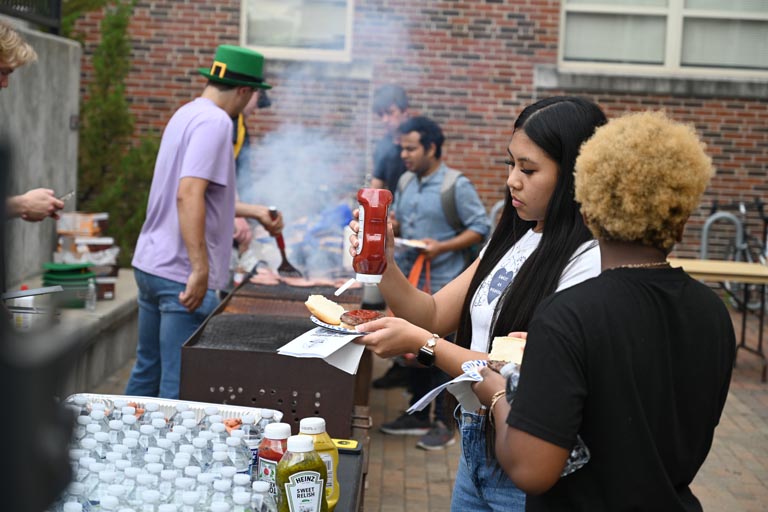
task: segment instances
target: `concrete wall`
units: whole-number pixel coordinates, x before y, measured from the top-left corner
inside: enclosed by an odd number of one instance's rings
[[[21,27],[20,21],[2,18],[12,23],[37,52],[38,61],[18,69],[11,75],[9,87],[0,91],[0,140],[7,140],[12,149],[10,194],[18,194],[37,187],[53,188],[59,196],[77,187],[77,154],[78,136],[76,123],[79,112],[79,97],[81,50],[80,43]],[[16,219],[6,223],[6,282],[9,289],[41,271],[42,264],[51,260],[56,241],[54,220],[48,219],[39,223],[31,223]],[[65,210],[74,210],[75,201],[70,199]]]

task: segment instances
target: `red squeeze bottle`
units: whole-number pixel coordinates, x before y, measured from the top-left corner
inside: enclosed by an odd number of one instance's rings
[[[353,259],[353,268],[356,273],[356,280],[362,283],[375,284],[379,283],[387,266],[385,247],[389,208],[392,201],[392,195],[389,190],[381,189],[364,188],[359,190],[357,196],[359,204],[359,223],[357,255]]]
[[[262,440],[258,448],[258,466],[256,479],[266,481],[270,483],[270,494],[277,500],[278,492],[275,482],[277,465],[284,454],[287,450],[287,439],[291,434],[291,428],[289,424],[283,423],[272,423],[265,426]]]

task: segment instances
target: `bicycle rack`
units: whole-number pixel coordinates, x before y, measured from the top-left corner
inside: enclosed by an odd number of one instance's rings
[[[740,219],[732,213],[720,211],[709,216],[702,227],[700,253],[700,259],[708,259],[708,241],[709,231],[712,225],[719,220],[725,220],[734,224],[736,236],[735,244],[737,249],[741,249],[744,245],[742,223]]]

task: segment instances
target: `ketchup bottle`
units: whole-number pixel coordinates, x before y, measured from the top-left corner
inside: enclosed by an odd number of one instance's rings
[[[385,253],[385,247],[389,208],[392,201],[392,195],[390,191],[383,189],[364,188],[359,190],[357,196],[359,204],[359,225],[357,254],[353,259],[353,268],[356,273],[356,280],[365,284],[376,284],[380,282],[387,265]]]
[[[270,486],[269,492],[277,501],[278,491],[275,482],[278,463],[287,450],[287,440],[291,433],[291,428],[289,424],[283,423],[271,423],[265,426],[263,438],[258,448],[258,472],[257,479],[269,482]]]

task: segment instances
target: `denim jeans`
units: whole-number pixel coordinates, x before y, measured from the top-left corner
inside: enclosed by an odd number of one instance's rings
[[[134,269],[134,274],[138,287],[138,300],[139,308],[138,327],[139,335],[137,351],[137,358],[125,391],[127,395],[156,397],[174,399],[179,398],[179,390],[181,359],[181,347],[215,308],[219,301],[214,290],[208,290],[200,307],[191,314],[179,301],[179,293],[185,290],[186,285],[145,273],[138,269]]]
[[[460,414],[461,448],[462,452],[454,486],[451,503],[451,512],[484,512],[488,511],[521,512],[525,511],[525,493],[519,490],[494,460],[489,465],[487,459],[484,426],[486,417],[462,410]]]

